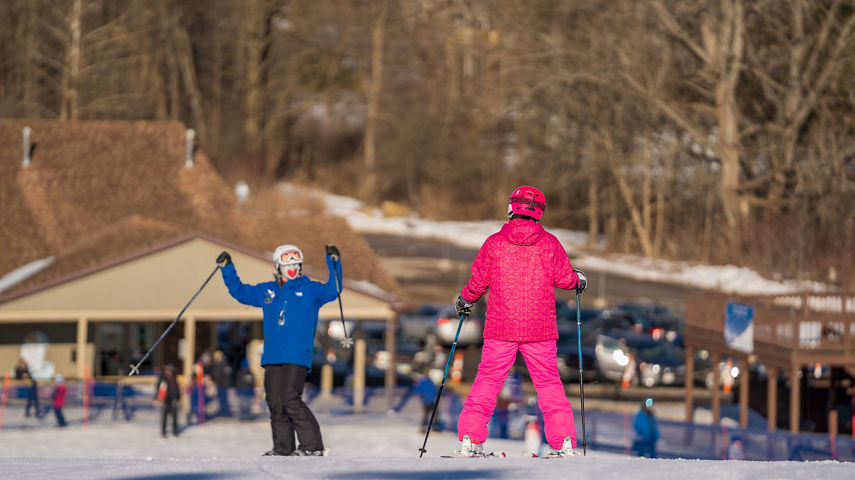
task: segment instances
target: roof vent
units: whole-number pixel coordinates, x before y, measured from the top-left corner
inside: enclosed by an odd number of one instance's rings
[[[250,195],[250,187],[245,181],[241,180],[236,183],[235,188],[235,192],[237,199],[238,205],[237,203],[238,208],[244,207],[248,200]]]
[[[32,129],[26,125],[22,130],[23,144],[23,159],[22,164],[23,168],[29,167],[31,163],[31,155],[32,151],[31,136]]]
[[[185,164],[185,168],[189,169],[194,166],[195,140],[196,131],[192,129],[188,129],[186,132],[186,145]]]

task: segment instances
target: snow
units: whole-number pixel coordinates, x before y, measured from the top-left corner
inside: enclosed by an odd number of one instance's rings
[[[589,450],[586,456],[556,460],[524,459],[525,445],[521,440],[487,440],[487,449],[506,451],[508,458],[474,459],[441,458],[459,447],[455,433],[431,432],[424,458],[418,456],[425,436],[417,427],[422,413],[414,400],[398,414],[388,414],[375,398],[361,415],[338,400],[317,400],[310,405],[319,419],[329,457],[260,457],[261,453],[270,448],[270,427],[265,418],[250,423],[225,418],[182,429],[180,437],[161,438],[157,428],[157,412],[150,408],[140,410],[131,421],[112,421],[107,411],[84,427],[79,406],[65,409],[71,426],[61,429],[54,427],[50,416],[40,421],[23,418],[22,406],[14,402],[2,411],[6,426],[0,433],[0,478],[39,479],[51,477],[89,479],[239,479],[294,478],[317,479],[507,479],[534,478],[541,480],[594,477],[598,480],[673,479],[699,478],[712,479],[797,478],[801,480],[855,479],[855,465],[833,461],[809,462],[761,462],[643,459]],[[546,220],[546,228],[560,239],[578,267],[611,272],[635,278],[747,293],[782,293],[799,288],[822,289],[821,285],[764,279],[749,269],[732,266],[709,266],[675,262],[655,261],[632,256],[606,256],[586,248],[588,237],[583,233],[551,228]],[[503,222],[435,222],[414,216],[387,218],[377,209],[369,209],[355,199],[314,191],[310,194],[323,199],[328,213],[346,218],[349,224],[358,231],[435,239],[474,249],[499,228]],[[14,283],[51,263],[49,258],[18,269],[0,280],[0,292],[7,281]],[[290,184],[282,184],[283,191],[293,193],[303,188]]]
[[[12,271],[0,278],[0,293],[25,280],[46,268],[53,263],[55,257],[52,256],[34,261],[20,267]]]
[[[589,450],[586,456],[551,460],[524,458],[525,446],[522,440],[487,440],[486,449],[507,452],[507,458],[468,459],[442,458],[458,447],[457,435],[447,432],[431,432],[423,459],[418,457],[425,435],[417,430],[421,414],[417,401],[410,401],[401,413],[390,414],[383,411],[381,398],[374,399],[363,414],[355,414],[336,397],[327,401],[315,400],[311,405],[318,418],[329,457],[260,457],[261,453],[270,448],[270,428],[266,419],[244,422],[232,419],[216,419],[203,425],[183,428],[179,437],[160,438],[157,413],[150,408],[138,412],[130,422],[111,420],[107,411],[83,429],[81,422],[82,412],[79,407],[65,409],[71,426],[61,429],[54,427],[50,415],[41,421],[24,419],[21,405],[6,411],[6,429],[0,432],[0,478],[39,479],[54,477],[77,479],[243,479],[291,478],[314,479],[439,479],[452,478],[475,479],[505,479],[534,478],[541,480],[576,478],[595,478],[599,480],[704,478],[709,479],[789,478],[826,480],[855,478],[855,465],[832,461],[812,462],[757,462],[643,459]]]
[[[602,255],[602,241],[598,239],[593,248],[587,247],[589,238],[588,233],[549,227],[548,213],[544,220],[544,226],[559,239],[572,258],[574,266],[583,270],[605,271],[618,275],[637,279],[676,284],[748,295],[776,294],[804,291],[822,292],[828,289],[822,283],[790,280],[773,280],[764,278],[751,269],[732,265],[704,265],[662,260],[654,260],[634,255]],[[328,214],[345,218],[351,227],[362,233],[385,234],[444,241],[465,248],[478,249],[486,238],[500,229],[503,221],[448,221],[442,222],[419,218],[415,213],[402,217],[386,217],[379,208],[370,208],[358,200],[286,182],[280,185],[280,189],[284,194],[321,199]]]

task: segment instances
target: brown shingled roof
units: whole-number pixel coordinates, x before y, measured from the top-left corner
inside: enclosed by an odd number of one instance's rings
[[[323,246],[333,242],[341,249],[346,278],[357,281],[364,280],[395,296],[405,297],[403,289],[381,266],[375,254],[362,236],[350,229],[342,219],[323,216],[265,216],[242,213],[235,208],[236,200],[205,154],[197,148],[192,169],[184,168],[185,128],[180,122],[77,121],[73,122],[39,119],[0,119],[0,219],[0,276],[34,260],[56,255],[56,261],[50,268],[5,293],[10,294],[54,282],[77,271],[86,271],[193,232],[205,234],[256,252],[269,252],[281,243],[295,243],[307,252],[307,265],[324,271]],[[34,149],[31,166],[22,168],[22,128],[31,126]]]

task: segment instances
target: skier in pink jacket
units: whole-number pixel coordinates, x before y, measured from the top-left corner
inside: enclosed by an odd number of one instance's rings
[[[538,188],[522,186],[514,190],[508,202],[508,222],[496,233],[486,239],[472,265],[472,275],[456,301],[457,314],[468,316],[474,303],[489,290],[489,300],[486,314],[482,355],[477,374],[458,421],[458,431],[462,456],[484,456],[483,445],[488,433],[487,425],[495,407],[497,396],[509,371],[515,360],[517,351],[522,353],[537,394],[539,406],[544,415],[544,427],[551,457],[575,456],[576,434],[573,414],[557,369],[557,329],[554,288],[585,290],[588,281],[581,271],[573,269],[565,251],[555,236],[549,233],[538,223],[546,207],[545,196]]]

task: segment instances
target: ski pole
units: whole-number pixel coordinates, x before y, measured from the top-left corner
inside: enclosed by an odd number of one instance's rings
[[[127,376],[132,376],[135,374],[139,375],[139,368],[141,365],[177,323],[186,310],[208,283],[213,276],[220,267],[217,265],[208,276],[202,285],[181,310],[177,316],[161,335],[157,340],[136,365],[130,365],[131,370]]]
[[[353,339],[348,336],[345,323],[343,314],[343,310],[341,298],[341,287],[339,283],[338,274],[339,271],[337,266],[340,263],[333,259],[334,270],[335,270],[334,274],[338,296],[338,302],[340,310],[341,321],[345,338],[341,342],[341,346],[344,348],[351,348],[353,344]]]
[[[421,458],[426,452],[425,448],[437,410],[451,363],[452,361],[463,322],[466,317],[467,316],[461,313],[456,333],[450,351],[442,379],[427,429],[423,445],[419,450],[421,452],[419,458]]]
[[[579,361],[579,378],[581,402],[582,432],[583,440],[583,456],[586,456],[586,441],[585,418],[584,395],[583,369],[582,343],[580,301],[580,293],[578,289],[576,291],[576,303],[577,325],[577,337]]]

